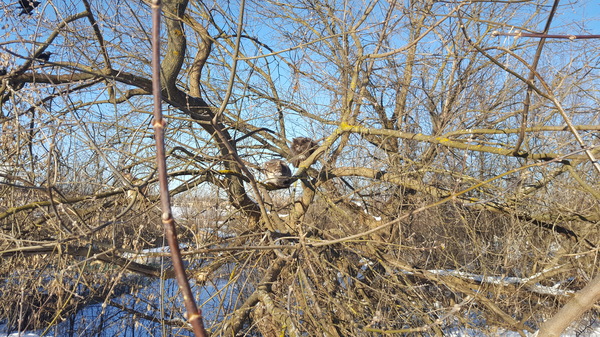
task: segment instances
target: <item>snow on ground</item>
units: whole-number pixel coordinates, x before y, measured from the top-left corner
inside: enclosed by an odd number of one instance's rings
[[[520,337],[519,333],[515,331],[505,330],[499,330],[494,334],[486,334],[480,331],[468,328],[455,328],[457,329],[444,330],[444,336],[447,337]],[[595,329],[590,331],[587,330],[582,332],[571,329],[568,329],[565,333],[561,334],[561,337],[600,337],[600,326]],[[525,331],[525,336],[529,337],[533,337],[535,335],[533,333],[529,333]]]
[[[489,337],[493,336],[498,337],[520,337],[519,333],[515,331],[505,330],[498,330],[496,334],[491,335],[482,333],[482,332],[474,329],[458,327],[444,331],[444,336],[449,337]],[[600,337],[600,326],[597,326],[594,330],[588,331],[577,331],[577,329],[569,329],[560,336],[563,337]],[[10,333],[4,332],[2,328],[0,328],[0,337],[40,337],[39,334],[32,332],[25,332],[17,333],[19,332]],[[525,335],[529,337],[533,337],[533,334],[525,332]],[[44,335],[44,337],[53,337],[50,335]]]
[[[519,332],[513,331],[500,329],[499,328],[495,334],[486,334],[478,330],[465,327],[454,327],[452,328],[444,329],[444,336],[449,337],[520,337]],[[594,328],[590,327],[586,329],[568,328],[566,332],[560,335],[563,337],[600,337],[600,324],[594,324]],[[40,334],[33,332],[5,332],[5,326],[0,325],[0,337],[40,337]],[[536,334],[525,332],[525,336],[532,337]],[[44,335],[44,337],[54,337],[51,335]],[[135,335],[141,337],[144,335]],[[149,337],[153,335],[148,335]]]
[[[539,276],[551,270],[549,269],[527,278],[482,275],[454,270],[428,270],[429,273],[440,275],[456,277],[481,282],[501,285],[518,284],[528,284]],[[498,329],[493,333],[485,333],[479,330],[470,328],[466,326],[454,325],[449,327],[444,327],[444,335],[451,337],[486,337],[490,336],[505,337],[515,337],[520,336],[518,332],[514,331]],[[600,337],[600,320],[595,319],[589,327],[583,321],[580,327],[572,327],[562,334],[562,337]],[[137,254],[125,254],[124,257],[144,263],[161,263],[161,253],[169,253],[169,247],[160,247],[151,249],[147,249]],[[560,282],[553,286],[544,286],[537,284],[530,285],[532,291],[548,294],[559,295],[570,295],[571,291],[560,289]],[[7,331],[6,326],[0,324],[0,337],[40,337],[41,331],[33,332],[17,332]],[[98,305],[91,305],[80,312],[78,317],[98,317]],[[218,292],[223,285],[211,289],[204,289],[204,293],[199,296],[202,298],[209,298],[211,294]],[[148,293],[158,293],[159,282],[157,281],[145,288]],[[485,322],[479,322],[474,316],[471,320],[473,326],[485,331]],[[169,296],[175,296],[176,290],[175,281],[170,279],[168,288],[173,292]],[[140,334],[136,332],[137,337],[152,336],[153,334],[144,335],[143,330],[139,330]],[[361,264],[370,264],[369,260],[361,260]],[[525,336],[532,337],[535,335],[525,332]],[[218,320],[223,317],[216,317],[212,320]],[[114,335],[101,333],[101,336]],[[117,334],[113,336],[124,336]]]
[[[0,337],[39,337],[41,336],[37,333],[31,332],[8,332],[4,330],[6,330],[6,326],[4,325],[0,325]],[[52,337],[52,335],[44,335],[44,337]]]

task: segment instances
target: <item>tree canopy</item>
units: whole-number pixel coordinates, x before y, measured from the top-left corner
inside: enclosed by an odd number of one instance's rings
[[[494,334],[501,329],[532,333],[598,274],[600,145],[598,99],[600,41],[591,37],[598,22],[579,15],[588,2],[526,1],[210,1],[164,0],[163,7],[161,78],[169,186],[186,266],[209,332],[215,336],[359,336],[387,334],[442,334],[459,329]],[[46,1],[2,3],[0,57],[0,268],[3,297],[0,319],[13,329],[45,329],[61,335],[70,326],[73,334],[126,335],[128,329],[138,335],[190,335],[163,238],[158,200],[154,138],[152,127],[151,12],[149,1]],[[73,323],[84,308],[96,307],[99,313],[78,324]],[[579,324],[598,324],[593,308]]]

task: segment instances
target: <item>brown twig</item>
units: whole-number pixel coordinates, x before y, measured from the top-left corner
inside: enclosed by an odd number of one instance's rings
[[[185,270],[179,247],[174,219],[172,215],[166,168],[166,159],[164,137],[164,128],[166,123],[163,119],[161,107],[160,57],[160,18],[162,5],[161,0],[152,0],[152,7],[152,88],[154,99],[154,114],[153,127],[155,134],[158,173],[159,181],[162,214],[161,218],[165,229],[165,235],[170,247],[172,261],[180,291],[182,292],[187,313],[187,318],[193,328],[194,334],[199,337],[207,336],[204,326],[201,312],[197,307]]]
[[[521,126],[521,130],[519,134],[518,139],[514,148],[513,154],[515,155],[519,153],[522,144],[525,138],[525,130],[527,126],[529,112],[531,104],[531,98],[533,91],[533,86],[528,85],[525,99],[523,103],[524,107],[523,108]],[[532,83],[534,83],[536,70],[541,56],[542,50],[544,46],[546,38],[542,37],[539,41],[533,61],[531,65],[530,73],[528,79]],[[560,0],[555,0],[549,15],[544,29],[543,34],[547,34],[550,28],[551,23],[554,16]]]
[[[472,46],[479,52],[502,69],[525,83],[538,94],[552,102],[566,123],[569,129],[577,141],[580,145],[586,156],[590,161],[598,173],[600,173],[600,162],[595,157],[595,156],[585,144],[583,139],[577,131],[574,125],[559,101],[558,100],[553,93],[550,87],[541,75],[533,69],[531,67],[523,58],[509,50],[502,48],[497,48],[504,51],[516,59],[528,68],[535,76],[545,90],[545,92],[536,86],[530,81],[500,62],[488,53],[470,38],[467,33],[465,26],[461,22],[460,26],[467,41]]]
[[[592,39],[596,39],[600,38],[600,35],[571,35],[573,34],[565,35],[555,34],[533,33],[515,32],[511,33],[507,33],[495,31],[491,34],[493,37],[498,36],[507,36],[522,37],[541,38],[564,39],[575,40]]]

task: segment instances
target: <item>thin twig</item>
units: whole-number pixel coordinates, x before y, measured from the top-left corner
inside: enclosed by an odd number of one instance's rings
[[[170,247],[172,261],[180,291],[182,292],[187,313],[187,318],[193,328],[194,334],[198,337],[202,337],[207,336],[204,326],[201,312],[197,307],[184,267],[179,246],[175,224],[171,209],[170,197],[168,189],[164,135],[165,122],[162,115],[161,104],[160,63],[160,18],[162,5],[161,0],[152,0],[152,11],[152,86],[154,101],[154,114],[153,127],[155,134],[158,173],[159,181],[162,214],[161,218],[165,229],[165,235]]]
[[[391,221],[382,224],[369,230],[337,239],[319,241],[315,240],[310,242],[310,245],[314,247],[328,246],[344,242],[356,240],[389,227],[406,219],[424,211],[438,206],[450,201],[454,200],[470,191],[475,190],[492,182],[493,181],[526,169],[536,167],[547,165],[554,162],[559,162],[575,153],[586,151],[588,149],[580,149],[559,157],[546,161],[539,162],[523,166],[513,169],[498,175],[460,191],[452,194],[435,202],[429,204],[418,208],[410,212],[408,212]]]
[[[475,49],[501,68],[525,83],[539,95],[551,101],[557,109],[577,141],[597,172],[600,173],[600,161],[596,159],[594,155],[590,150],[591,148],[587,146],[564,109],[559,101],[555,96],[550,87],[542,76],[537,72],[521,57],[510,50],[499,48],[512,56],[529,69],[535,76],[545,90],[545,92],[530,81],[500,62],[488,53],[469,37],[464,25],[461,20],[460,26],[464,36],[468,43],[475,48]]]
[[[515,155],[519,153],[522,144],[525,138],[525,130],[527,126],[528,118],[531,102],[531,97],[534,89],[530,86],[528,86],[525,99],[522,105],[524,105],[522,115],[521,130],[513,152]],[[531,67],[531,70],[528,78],[530,82],[534,83],[535,79],[535,73],[541,56],[542,50],[545,44],[545,38],[541,38],[538,44]],[[543,34],[547,34],[550,28],[551,23],[554,16],[560,0],[555,0],[552,8],[549,15],[544,29]]]
[[[227,149],[234,160],[238,165],[240,169],[248,179],[255,193],[262,217],[269,230],[275,230],[276,226],[271,221],[278,221],[276,216],[272,219],[268,216],[263,198],[261,194],[261,190],[258,185],[254,176],[239,156],[234,146],[218,125],[220,119],[226,108],[232,93],[235,81],[237,65],[239,57],[239,52],[243,28],[243,24],[245,7],[245,0],[240,1],[240,9],[237,26],[236,40],[234,52],[232,56],[233,60],[231,67],[231,72],[226,93],[218,110],[215,114],[211,122],[213,125],[217,136]]]
[[[541,38],[564,39],[574,40],[593,39],[600,39],[600,35],[559,35],[555,34],[533,33],[525,33],[521,32],[507,33],[495,31],[491,34],[493,37],[498,36],[505,36],[524,37]]]

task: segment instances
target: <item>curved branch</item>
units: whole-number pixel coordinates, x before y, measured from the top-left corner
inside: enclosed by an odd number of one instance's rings
[[[110,57],[107,50],[103,36],[99,28],[96,20],[92,12],[91,7],[88,0],[84,0],[83,2],[86,9],[88,19],[93,29],[101,49],[102,53],[105,63],[105,69],[112,69]]]
[[[1,220],[13,214],[27,210],[31,210],[40,207],[49,206],[53,203],[58,203],[70,204],[86,200],[92,200],[106,198],[115,195],[121,194],[125,191],[122,189],[117,189],[117,190],[108,192],[100,193],[95,195],[91,195],[75,197],[66,199],[62,198],[57,198],[53,200],[48,200],[35,202],[15,207],[10,208],[0,214],[0,220]]]
[[[175,82],[183,61],[185,46],[185,39],[177,36],[183,34],[181,20],[171,18],[167,20],[170,39],[168,50],[162,70],[167,84],[162,91],[162,99],[166,102],[198,122],[211,136],[220,135],[215,138],[220,153],[223,158],[236,157],[236,148],[225,142],[231,142],[232,140],[224,125],[218,122],[212,123],[217,110],[209,105],[203,98],[190,95],[177,88]],[[98,78],[107,78],[125,84],[137,87],[136,94],[145,94],[150,95],[152,91],[152,81],[144,77],[123,71],[111,70],[100,71],[86,66],[69,64],[57,64],[75,70],[71,73],[54,75],[49,74],[42,75],[32,72],[20,74],[11,78],[12,84],[28,83],[32,82],[57,84],[70,83],[77,81],[92,80]],[[243,179],[233,174],[225,179],[225,187],[233,206],[240,210],[248,217],[252,223],[257,223],[261,216],[260,208],[248,195],[244,186]],[[180,17],[185,9],[186,1],[169,0],[169,5]],[[241,171],[236,161],[224,160],[225,170],[237,172]]]
[[[48,37],[45,42],[41,43],[41,47],[37,49],[32,57],[27,59],[22,66],[18,68],[15,72],[15,74],[20,74],[24,72],[30,68],[32,63],[36,57],[46,50],[46,49],[54,40],[59,34],[65,26],[69,23],[88,16],[89,12],[85,11],[68,17],[59,23],[56,28]]]
[[[24,254],[40,254],[38,255],[60,252],[73,256],[89,258],[100,261],[117,265],[126,269],[146,276],[160,278],[160,277],[169,278],[173,278],[173,274],[172,269],[161,275],[161,270],[155,267],[135,262],[127,258],[116,255],[112,249],[104,251],[91,245],[87,246],[79,246],[56,243],[45,245],[31,246],[5,250],[0,253],[0,257],[6,258],[12,256]]]
[[[245,301],[241,307],[234,312],[229,320],[227,328],[227,335],[236,336],[248,319],[251,310],[259,301],[264,292],[270,292],[273,283],[279,276],[282,270],[288,262],[286,259],[278,258],[277,260],[273,261],[268,269],[260,281],[258,289]]]
[[[204,26],[199,23],[188,15],[186,15],[183,20],[191,26],[193,30],[199,34],[201,42],[198,45],[198,50],[189,72],[188,83],[190,90],[190,95],[197,97],[201,97],[200,84],[202,72],[204,67],[212,49],[213,40]]]
[[[181,19],[183,16],[188,3],[188,0],[164,0],[165,25],[167,29],[168,38],[166,54],[161,64],[162,80],[164,89],[169,92],[176,89],[176,81],[181,69],[185,55],[187,46],[183,26]]]
[[[452,140],[446,137],[442,137],[412,133],[394,130],[367,128],[366,127],[343,124],[339,126],[342,132],[346,132],[357,133],[363,135],[377,135],[407,139],[427,142],[429,143],[442,145],[447,147],[494,154],[506,156],[510,156],[530,159],[535,160],[542,160],[546,161],[560,158],[564,161],[567,159],[586,159],[587,157],[583,155],[575,154],[565,157],[564,155],[553,153],[546,153],[532,154],[524,151],[520,151],[515,154],[513,150],[490,146],[466,144],[462,142]]]
[[[466,129],[448,132],[442,136],[447,137],[461,135],[489,134],[511,134],[518,133],[524,129],[519,128],[513,128],[509,129]],[[551,132],[570,131],[568,125],[563,126],[536,126],[525,128],[524,131],[527,132]],[[574,125],[574,129],[582,131],[600,131],[600,125]]]

